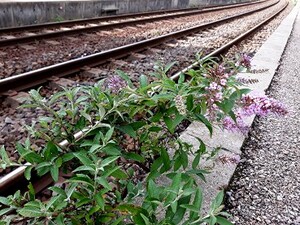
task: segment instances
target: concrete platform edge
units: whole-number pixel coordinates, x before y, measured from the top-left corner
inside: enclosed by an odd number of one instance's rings
[[[238,74],[239,77],[250,78],[248,77],[254,78],[259,80],[259,82],[248,86],[253,90],[264,92],[268,89],[280,63],[281,57],[284,51],[292,31],[299,9],[300,4],[298,2],[290,13],[282,22],[279,26],[258,51],[253,58],[251,64],[254,69],[263,69],[266,71],[262,73],[244,73]],[[237,155],[241,155],[241,148],[246,138],[246,137],[241,134],[224,131],[215,126],[213,138],[210,138],[208,130],[200,123],[194,122],[180,136],[181,140],[185,141],[193,145],[196,150],[200,145],[194,136],[201,138],[210,148],[221,147],[221,149],[218,154],[231,157]],[[208,162],[208,164],[213,165],[214,163],[214,167],[210,174],[207,175],[207,183],[199,180],[199,184],[202,188],[204,197],[202,209],[204,213],[208,212],[211,201],[217,194],[220,190],[226,188],[229,184],[231,178],[237,166],[235,165],[224,164],[218,160],[213,161],[215,162]],[[246,123],[251,126],[256,116],[252,116]],[[207,163],[201,166],[207,166]]]

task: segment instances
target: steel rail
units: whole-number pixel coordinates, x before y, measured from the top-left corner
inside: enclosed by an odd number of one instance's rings
[[[129,14],[129,13],[111,16],[106,16],[93,18],[81,19],[72,20],[59,22],[53,22],[40,24],[21,26],[23,27],[13,27],[1,28],[0,31],[0,35],[7,33],[21,32],[28,31],[32,31],[44,29],[49,28],[55,28],[65,26],[75,25],[82,24],[98,22],[105,22],[103,21],[122,19],[129,18],[145,16],[151,16],[157,14],[177,13],[196,10],[200,10],[221,7],[236,5],[242,6],[243,5],[250,4],[250,3],[235,3],[230,5],[226,4],[220,5],[215,5],[196,7],[181,9],[164,10],[150,11],[152,12],[133,13]],[[251,2],[251,4],[254,4],[258,2],[258,0]],[[259,2],[263,3],[268,0],[264,0]]]
[[[94,31],[105,30],[127,26],[157,21],[164,19],[168,19],[189,16],[204,13],[219,11],[225,10],[225,9],[241,7],[246,5],[261,4],[264,2],[250,2],[252,3],[247,3],[240,5],[231,5],[227,7],[209,9],[197,10],[186,12],[168,15],[162,15],[154,17],[149,17],[132,20],[128,20],[115,23],[103,24],[94,26],[90,26],[79,28],[67,30],[63,30],[43,33],[36,34],[34,35],[22,36],[14,38],[0,40],[0,47],[2,47],[19,44],[24,43],[32,42],[46,39],[58,37],[66,35],[72,35],[88,31]]]
[[[68,75],[79,71],[86,66],[91,67],[102,64],[110,60],[119,58],[124,57],[134,52],[139,52],[177,38],[179,38],[209,27],[216,25],[244,16],[252,14],[256,12],[261,11],[274,5],[278,3],[280,0],[270,5],[262,7],[263,8],[253,10],[246,13],[241,13],[237,15],[200,25],[196,26],[157,37],[126,45],[90,55],[84,57],[71,60],[39,69],[21,74],[6,78],[0,80],[0,95],[4,94],[10,90],[20,91],[46,82],[49,78],[53,76],[60,77]]]
[[[254,27],[242,34],[237,37],[223,46],[217,49],[211,53],[205,56],[203,59],[214,56],[218,56],[219,55],[235,44],[239,43],[241,41],[250,34],[262,27],[262,26],[266,24],[280,13],[288,6],[288,1],[284,6],[275,13],[258,24],[254,26]],[[25,180],[24,176],[24,172],[26,168],[26,167],[31,164],[25,164],[25,165],[18,168],[1,178],[0,179],[0,192],[1,194],[8,190],[12,185],[21,180]],[[171,77],[171,79],[176,80],[179,76],[181,74],[186,72],[190,69],[198,66],[200,64],[196,63],[195,63],[182,70],[176,74]],[[75,140],[77,140],[83,136],[85,131],[89,130],[90,128],[90,127],[83,130],[84,131],[77,132],[74,136]],[[66,146],[69,144],[67,140],[63,141],[58,145],[62,146]],[[47,182],[47,186],[51,183]]]

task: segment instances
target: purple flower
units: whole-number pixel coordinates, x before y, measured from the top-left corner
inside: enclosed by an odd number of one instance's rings
[[[218,92],[217,94],[216,92],[215,99],[215,100],[220,101],[222,100],[223,94],[222,92]]]
[[[208,71],[208,75],[209,77],[218,78],[228,78],[228,74],[226,73],[226,69],[223,65],[219,64],[217,65],[215,65],[212,69],[211,67]]]
[[[285,106],[280,102],[263,94],[261,95],[256,94],[258,93],[251,93],[243,96],[241,100],[242,106],[240,113],[245,116],[250,116],[256,114],[260,116],[265,116],[271,113],[281,116],[285,116],[288,112]]]
[[[218,84],[214,82],[212,82],[209,86],[209,90],[216,90],[218,86]]]
[[[241,116],[238,113],[236,116],[236,122],[230,117],[228,116],[223,119],[223,128],[229,131],[234,132],[240,132],[245,135],[246,135],[249,130],[249,128],[245,123]]]
[[[242,54],[240,60],[239,64],[244,67],[248,68],[249,70],[251,67],[251,57],[246,54]]]
[[[223,79],[220,80],[220,84],[223,86],[225,86],[227,82],[227,80],[223,78]]]
[[[127,85],[126,81],[121,78],[121,77],[114,75],[112,76],[110,76],[105,79],[104,84],[103,84],[105,88],[110,90],[111,92],[115,94],[117,93],[125,87],[127,86]]]
[[[240,161],[240,156],[236,154],[237,155],[232,156],[222,155],[218,157],[218,160],[224,164],[238,164]]]

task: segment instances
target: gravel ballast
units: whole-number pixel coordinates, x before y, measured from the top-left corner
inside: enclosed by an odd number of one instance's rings
[[[248,225],[261,225],[265,224],[272,225],[300,225],[300,219],[300,142],[300,91],[299,87],[300,83],[300,66],[299,62],[300,54],[300,14],[295,23],[293,32],[282,59],[282,62],[278,72],[275,76],[268,93],[271,96],[283,102],[287,107],[289,111],[289,115],[285,118],[281,118],[272,115],[267,117],[256,119],[252,130],[242,149],[242,161],[239,165],[227,192],[227,209],[233,216],[232,220],[235,224]]]

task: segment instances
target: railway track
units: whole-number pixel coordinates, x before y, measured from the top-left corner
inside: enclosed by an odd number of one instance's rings
[[[144,40],[177,31],[187,28],[199,25],[219,19],[229,17],[238,13],[246,12],[252,9],[257,9],[270,3],[266,2],[262,4],[250,6],[244,6],[237,8],[219,11],[172,19],[166,19],[150,23],[141,24],[112,29],[108,31],[89,32],[52,39],[6,47],[0,48],[0,79],[27,72],[69,60],[104,51],[114,48]],[[27,57],[29,53],[31,57]]]
[[[236,37],[230,41],[219,48],[215,49],[212,52],[205,56],[206,57],[216,56],[223,53],[229,48],[234,45],[238,43],[250,34],[252,33],[267,23],[275,17],[287,7],[287,4],[285,4],[277,10],[269,16],[265,18],[259,23],[254,26]],[[11,173],[5,176],[0,179],[0,193],[4,193],[12,190],[11,187],[17,182],[26,181],[23,177],[23,173],[25,169],[26,166],[19,168]],[[38,181],[36,184],[37,190],[42,190],[48,185],[52,182],[50,178],[45,177],[43,182]],[[180,70],[179,72],[174,74],[172,77],[175,81],[178,77],[180,73],[184,73],[185,72],[189,69],[194,67],[197,66],[197,63],[192,63],[194,64],[190,65],[184,69]],[[76,137],[79,138],[82,132],[78,132],[80,133],[75,134]],[[67,144],[66,142],[62,142],[61,145]],[[92,62],[97,64],[99,64],[94,61]],[[167,39],[165,40],[169,40],[171,39]],[[27,79],[29,79],[28,76]],[[20,78],[15,78],[18,79]]]
[[[165,19],[170,19],[189,16],[203,13],[214,12],[234,8],[256,4],[261,4],[267,0],[262,1],[236,4],[227,6],[209,7],[200,9],[196,8],[179,10],[175,10],[129,14],[114,16],[97,18],[62,22],[58,23],[51,23],[28,26],[8,28],[0,29],[0,47],[4,47],[24,43],[39,41],[46,39],[59,37],[63,36],[95,31],[108,30],[125,26],[154,22]]]
[[[91,67],[102,64],[109,61],[113,59],[117,59],[128,56],[134,52],[140,52],[159,45],[163,43],[189,35],[190,35],[201,30],[208,29],[214,26],[231,21],[235,19],[255,13],[264,10],[277,4],[279,1],[260,8],[236,15],[228,17],[224,19],[220,19],[216,21],[203,24],[189,28],[179,31],[174,32],[138,42],[115,48],[90,55],[61,63],[39,69],[0,80],[0,94],[4,95],[10,90],[18,91],[22,90],[39,85],[45,82],[50,78],[54,76],[57,77],[61,77],[77,72],[81,71],[85,67]],[[30,80],[30,83],[26,82]]]

